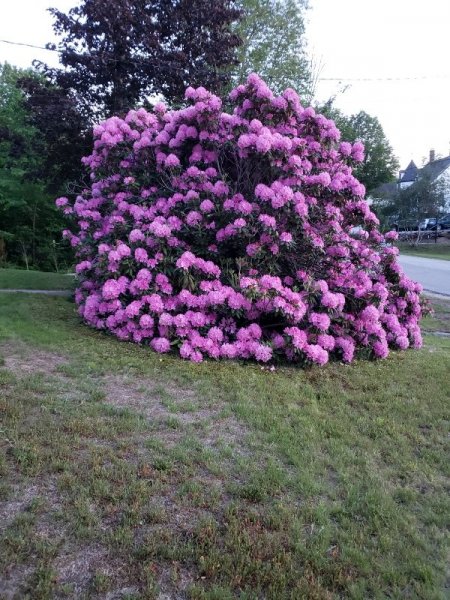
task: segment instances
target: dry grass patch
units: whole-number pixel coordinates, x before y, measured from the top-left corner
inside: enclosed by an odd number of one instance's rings
[[[3,365],[10,371],[18,376],[24,376],[37,373],[48,374],[53,374],[59,367],[67,362],[67,358],[56,353],[47,351],[41,349],[33,348],[20,341],[12,341],[6,343],[0,344],[0,355],[3,359]]]
[[[3,542],[8,551],[2,556],[4,575],[0,584],[0,597],[62,598],[66,597],[121,598],[148,597],[186,597],[186,591],[195,581],[193,574],[177,558],[191,556],[190,544],[197,526],[206,520],[221,518],[222,511],[232,500],[224,481],[239,480],[233,446],[244,452],[248,429],[233,416],[222,402],[219,407],[199,400],[195,390],[168,387],[147,378],[126,373],[104,374],[80,373],[80,365],[49,351],[33,349],[17,342],[2,345],[6,414],[11,417],[12,435],[7,444],[4,467],[7,480],[20,482],[6,487],[0,509],[3,525]],[[52,465],[49,456],[59,457]]]

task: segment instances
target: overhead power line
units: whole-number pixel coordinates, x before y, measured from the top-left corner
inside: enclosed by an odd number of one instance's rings
[[[341,77],[343,78],[335,77],[322,77],[318,79],[321,81],[352,82],[372,82],[395,81],[424,80],[439,79],[450,79],[450,74],[446,74],[444,75],[440,75],[432,76],[428,75],[407,77],[409,76],[389,77],[377,77],[372,78],[366,77],[357,78]]]
[[[187,74],[186,68],[182,65],[178,65],[173,61],[159,58],[157,61],[149,59],[140,60],[148,65],[160,68],[168,68],[182,73]],[[15,46],[27,47],[35,49],[45,50],[51,52],[62,54],[62,51],[55,48],[50,48],[42,46],[20,42],[0,39],[0,43],[3,43]],[[113,57],[108,57],[106,52],[102,52],[103,57],[107,62],[114,63],[123,63],[136,64],[136,57],[128,57],[124,62]],[[199,66],[196,67],[197,72],[204,72],[210,74],[209,70]]]
[[[47,48],[43,46],[40,46],[26,43],[0,39],[0,43],[2,43],[19,46],[23,46],[31,48],[44,50],[49,51],[58,52],[58,50],[50,48]]]
[[[431,75],[413,76],[383,77],[318,77],[316,81],[345,82],[385,82],[408,81],[433,80],[436,79],[450,79],[450,73],[448,74],[432,76]],[[52,52],[61,53],[61,51],[55,48],[51,48],[22,42],[0,39],[0,43],[3,43],[11,45],[26,47]]]

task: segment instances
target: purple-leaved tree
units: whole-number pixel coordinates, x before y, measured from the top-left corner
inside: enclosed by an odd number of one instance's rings
[[[229,67],[235,64],[235,49],[240,43],[240,38],[231,31],[231,24],[239,18],[240,14],[232,0],[153,0],[81,0],[79,4],[66,13],[56,9],[49,9],[54,18],[54,31],[62,38],[57,45],[49,45],[60,50],[60,59],[63,69],[52,69],[41,64],[41,69],[62,89],[74,92],[79,102],[88,116],[122,114],[153,93],[162,94],[168,102],[176,102],[183,98],[184,91],[189,82],[202,83],[217,91],[229,81]]]

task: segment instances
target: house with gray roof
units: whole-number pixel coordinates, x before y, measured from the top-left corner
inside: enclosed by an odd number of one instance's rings
[[[435,156],[434,150],[430,150],[430,160],[420,171],[419,177],[426,177],[433,183],[438,182],[443,184],[444,194],[444,211],[446,212],[450,211],[450,156],[436,159]]]
[[[400,170],[398,178],[396,182],[383,184],[373,191],[371,200],[375,199],[388,202],[393,199],[398,191],[414,185],[420,178],[425,177],[429,179],[430,183],[441,182],[444,186],[444,212],[450,212],[450,156],[436,159],[434,150],[430,150],[429,159],[428,163],[421,168],[417,167],[412,159],[404,170]]]
[[[441,180],[450,176],[450,156],[443,158],[435,159],[433,154],[433,160],[430,160],[421,170],[421,174],[428,177],[432,181],[436,181]]]
[[[412,159],[406,168],[407,169],[399,171],[399,177],[397,181],[397,185],[399,189],[404,189],[412,185],[418,178],[419,174],[419,170]]]

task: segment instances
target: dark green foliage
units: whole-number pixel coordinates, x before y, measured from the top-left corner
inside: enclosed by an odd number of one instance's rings
[[[0,68],[0,261],[17,263],[27,268],[31,266],[49,270],[53,270],[70,260],[70,252],[61,247],[60,236],[63,220],[55,207],[53,194],[49,193],[45,167],[48,154],[48,145],[42,132],[33,124],[23,93],[16,84],[20,78],[34,79],[38,85],[38,81],[31,71],[22,71],[4,63]]]
[[[360,140],[365,144],[365,161],[355,169],[355,176],[365,185],[368,193],[383,183],[393,181],[399,167],[399,163],[389,142],[377,117],[372,116],[363,111],[361,111],[348,119],[348,127],[342,129],[343,137],[351,141]]]

